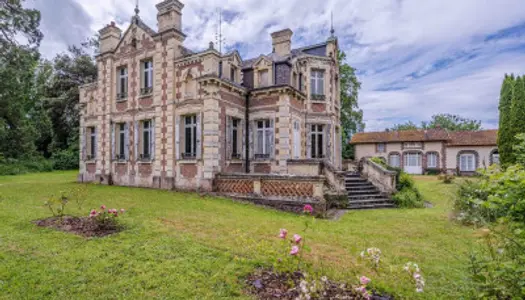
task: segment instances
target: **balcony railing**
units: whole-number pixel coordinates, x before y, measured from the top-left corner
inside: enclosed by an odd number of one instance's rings
[[[311,100],[322,101],[324,101],[326,98],[324,94],[311,94]]]
[[[146,88],[141,88],[140,92],[142,96],[143,95],[144,97],[144,95],[148,95],[152,94],[153,89],[151,88],[153,87],[144,87]]]
[[[118,101],[122,100],[127,99],[128,95],[127,91],[126,93],[117,93],[117,101]]]

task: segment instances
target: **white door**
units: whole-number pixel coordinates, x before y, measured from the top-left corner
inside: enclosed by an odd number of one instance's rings
[[[293,150],[293,158],[295,159],[299,159],[300,157],[300,152],[301,146],[300,148],[301,143],[300,134],[300,128],[299,121],[294,121],[294,134],[293,139],[294,137]]]
[[[404,156],[404,171],[409,174],[422,174],[422,159],[421,154],[417,153],[405,153]]]

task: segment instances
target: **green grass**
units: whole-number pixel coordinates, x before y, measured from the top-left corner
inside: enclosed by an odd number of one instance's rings
[[[280,228],[287,228],[291,234],[303,231],[304,218],[286,213],[220,198],[202,197],[196,194],[132,188],[88,185],[89,194],[82,211],[72,204],[67,207],[66,214],[87,215],[90,209],[105,204],[109,207],[125,208],[129,211],[122,219],[127,229],[119,234],[102,238],[86,239],[75,235],[34,226],[30,221],[51,216],[50,212],[42,205],[46,197],[76,186],[74,172],[51,173],[23,175],[16,177],[0,177],[0,299],[42,299],[46,298],[77,299],[91,298],[116,299],[160,298],[165,299],[250,299],[243,292],[243,277],[260,265],[269,265],[280,256],[275,251],[283,246],[276,237]],[[358,276],[366,275],[373,280],[372,286],[391,293],[401,298],[457,298],[463,296],[468,280],[466,255],[476,242],[476,231],[450,222],[449,216],[454,186],[441,184],[433,177],[418,177],[417,182],[426,199],[436,205],[429,209],[403,209],[356,211],[348,212],[338,221],[316,220],[313,229],[305,234],[308,245],[312,248],[306,259],[318,270],[334,279],[356,283]],[[416,262],[421,266],[427,285],[424,294],[417,294],[401,267],[408,261]],[[379,247],[383,253],[383,261],[378,273],[358,258],[360,252],[368,247]]]

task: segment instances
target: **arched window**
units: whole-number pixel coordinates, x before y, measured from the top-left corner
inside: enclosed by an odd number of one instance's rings
[[[500,162],[499,155],[499,151],[496,149],[492,151],[490,155],[490,165],[494,164],[498,164],[499,166]]]

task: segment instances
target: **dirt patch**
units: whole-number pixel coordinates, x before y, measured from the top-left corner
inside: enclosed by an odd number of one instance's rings
[[[284,299],[286,300],[301,299],[301,281],[305,280],[305,276],[302,272],[286,273],[277,273],[270,270],[258,270],[247,277],[246,282],[248,286],[248,293],[255,296],[258,299]],[[335,282],[325,279],[324,281],[320,280],[317,286],[318,293],[310,293],[311,299],[318,299],[322,300],[335,299],[362,299],[385,300],[394,299],[390,296],[382,296],[372,291],[369,291],[370,295],[369,298],[365,298],[360,292],[356,291],[355,287],[349,286],[345,284]],[[310,287],[312,283],[308,283],[306,286]]]
[[[38,226],[43,227],[47,227],[66,232],[72,233],[86,237],[102,237],[122,231],[122,227],[117,224],[99,224],[94,218],[82,217],[65,216],[61,218],[55,217],[33,221]]]

